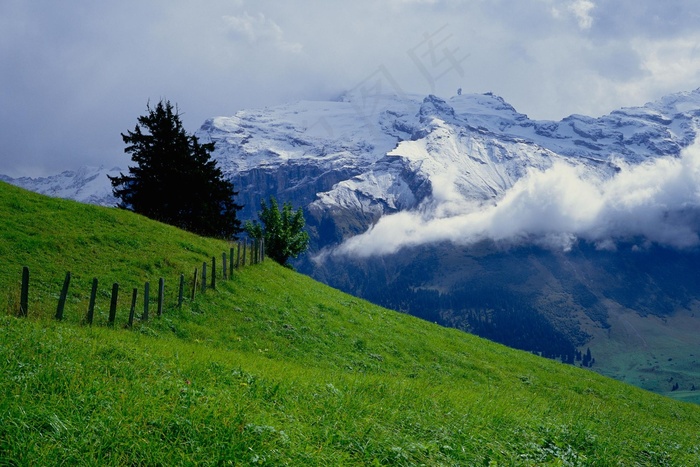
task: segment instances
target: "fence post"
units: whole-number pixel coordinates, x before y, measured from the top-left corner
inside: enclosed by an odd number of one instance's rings
[[[184,289],[184,274],[181,274],[180,277],[179,287],[178,294],[178,308],[182,308]]]
[[[243,241],[243,247],[242,262],[242,266],[244,267],[246,263],[246,257],[248,240],[247,239]]]
[[[216,257],[212,257],[212,270],[211,283],[211,287],[212,289],[216,289]]]
[[[195,298],[196,294],[197,284],[198,268],[195,268],[194,273],[194,275],[192,287],[191,300],[193,301]]]
[[[62,320],[63,316],[66,299],[71,277],[71,273],[67,271],[64,281],[62,289],[60,295],[55,317],[56,320]]]
[[[202,292],[204,292],[206,291],[207,283],[206,285],[207,279],[206,275],[207,267],[207,263],[205,262],[203,262],[202,271]]]
[[[258,264],[259,242],[258,244],[258,238],[254,238],[256,239],[253,239],[253,248],[254,250],[252,256],[252,263],[254,264]]]
[[[114,283],[113,285],[110,306],[110,310],[108,320],[108,325],[113,326],[115,322],[116,314],[116,310],[118,297],[119,283]]]
[[[162,314],[163,309],[164,291],[164,278],[160,278],[159,281],[158,297],[157,314],[160,317]]]
[[[223,280],[227,279],[228,270],[227,265],[227,257],[226,252],[222,252],[222,276]]]
[[[232,247],[230,248],[229,257],[230,258],[229,265],[229,277],[231,278],[233,277],[234,261],[234,248]]]
[[[261,238],[261,256],[263,262],[265,259],[265,242],[264,238],[265,237]]]
[[[23,267],[22,278],[21,290],[20,299],[20,305],[19,316],[24,317],[28,316],[28,301],[29,279],[29,268],[25,266]]]
[[[97,291],[98,285],[98,278],[93,278],[92,284],[92,288],[89,303],[86,319],[88,325],[92,325],[94,317],[94,311]]]
[[[236,263],[236,268],[237,270],[240,266],[241,245],[241,243],[240,239],[237,243]]]
[[[129,316],[128,323],[128,327],[131,328],[133,327],[133,322],[135,313],[135,309],[137,300],[137,295],[138,289],[134,287],[132,295],[132,299]]]

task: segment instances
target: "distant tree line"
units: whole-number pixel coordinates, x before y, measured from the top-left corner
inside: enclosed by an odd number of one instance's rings
[[[509,346],[517,349],[529,351],[548,358],[561,360],[566,363],[574,364],[576,358],[577,348],[543,316],[535,310],[528,307],[481,307],[459,310],[458,314],[451,310],[443,310],[443,317],[446,322],[452,322],[457,327],[483,337]]]
[[[581,361],[581,366],[586,367],[592,367],[595,362],[595,360],[592,356],[590,349],[591,348],[587,348],[587,350],[585,354],[581,354],[581,352],[577,351],[576,359],[577,361]]]
[[[508,346],[574,365],[590,367],[596,362],[588,349],[584,354],[576,348],[588,338],[582,335],[569,336],[555,327],[546,315],[504,289],[486,286],[469,290],[460,290],[456,288],[447,293],[441,293],[435,290],[419,289],[394,285],[366,298],[387,307],[409,313],[420,318],[446,326],[457,328]],[[418,278],[408,278],[419,283]]]

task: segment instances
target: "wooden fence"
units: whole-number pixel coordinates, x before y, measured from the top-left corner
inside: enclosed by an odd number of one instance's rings
[[[264,241],[255,239],[250,246],[247,240],[238,242],[236,247],[231,247],[228,254],[224,251],[221,255],[221,279],[227,280],[233,277],[234,270],[242,268],[248,265],[256,265],[265,260]],[[189,297],[193,302],[199,289],[203,294],[208,288],[216,289],[217,272],[216,257],[212,256],[210,266],[204,261],[201,267],[201,278],[198,278],[200,271],[198,266],[194,270]],[[24,266],[22,272],[19,309],[18,316],[23,317],[29,316],[30,271],[28,267]],[[55,315],[55,320],[63,320],[65,307],[71,280],[71,272],[67,272],[60,293]],[[83,321],[88,325],[93,325],[99,283],[98,278],[93,278],[88,307]],[[113,283],[111,291],[109,313],[106,325],[114,327],[116,320],[116,316],[119,299],[119,283]],[[143,308],[140,321],[148,321],[150,317],[150,284],[147,280],[144,285],[143,292]],[[165,280],[161,277],[158,281],[156,309],[156,314],[159,318],[164,312]],[[128,319],[126,327],[131,328],[135,319],[138,296],[138,288],[133,288],[132,292]],[[185,298],[185,292],[186,282],[184,274],[180,274],[177,299],[177,308],[181,307]],[[210,283],[207,282],[207,274],[210,270]]]

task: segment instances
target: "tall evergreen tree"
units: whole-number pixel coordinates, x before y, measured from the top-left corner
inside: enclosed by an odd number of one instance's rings
[[[154,108],[147,104],[147,115],[140,116],[134,130],[121,135],[126,145],[125,152],[130,154],[135,166],[129,166],[129,174],[110,177],[114,195],[121,200],[118,206],[201,235],[225,238],[232,238],[242,231],[237,213],[242,207],[233,201],[237,194],[231,182],[224,179],[221,171],[209,154],[214,150],[214,143],[200,144],[196,136],[187,134],[177,111],[170,102],[161,100]]]

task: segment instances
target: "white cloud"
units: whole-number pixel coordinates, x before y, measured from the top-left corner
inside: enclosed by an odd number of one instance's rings
[[[365,233],[351,238],[339,247],[335,253],[368,256],[394,253],[405,247],[442,242],[450,242],[463,245],[489,239],[504,245],[534,243],[567,251],[578,238],[593,243],[602,249],[609,249],[622,240],[651,242],[678,248],[699,246],[698,228],[700,221],[700,141],[683,151],[681,158],[666,157],[639,165],[620,164],[621,171],[612,178],[593,176],[581,167],[558,163],[543,171],[533,170],[513,185],[497,203],[475,209],[471,206],[456,214],[453,209],[456,204],[449,198],[441,203],[431,200],[418,210],[385,216]],[[450,203],[452,210],[441,210],[442,203]],[[441,187],[442,195],[449,189]]]
[[[231,34],[237,37],[241,37],[251,45],[264,44],[268,43],[281,50],[288,52],[297,53],[301,52],[303,48],[302,44],[285,40],[284,33],[282,29],[275,21],[268,18],[262,13],[255,15],[251,15],[246,12],[240,15],[231,15],[223,16],[223,19]]]
[[[590,30],[594,23],[592,12],[596,7],[595,3],[591,0],[566,0],[566,4],[562,6],[561,4],[556,3],[550,7],[550,12],[552,17],[557,20],[575,19],[580,29],[585,30]]]
[[[643,66],[649,73],[648,77],[659,86],[668,89],[674,86],[680,81],[698,81],[700,77],[700,34],[696,33],[682,37],[660,40],[651,40],[647,39],[634,41],[632,45],[642,58]]]
[[[595,8],[595,4],[590,0],[575,0],[569,7],[570,11],[572,11],[576,18],[578,22],[579,27],[584,30],[590,29],[593,24],[593,18],[591,15],[592,10]]]

